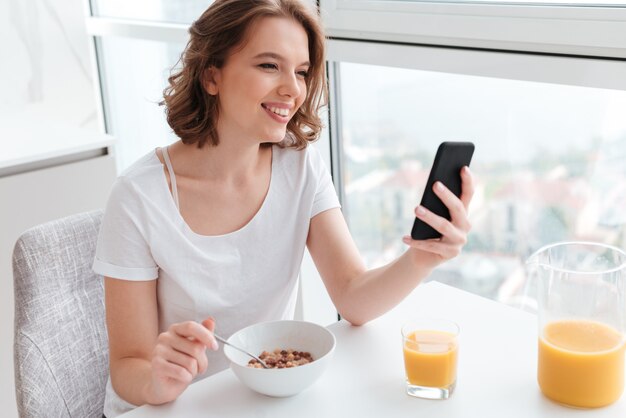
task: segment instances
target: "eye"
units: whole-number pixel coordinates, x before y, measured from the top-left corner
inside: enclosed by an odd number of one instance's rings
[[[308,70],[302,70],[297,72],[297,75],[302,78],[306,78],[310,75],[309,74]]]
[[[272,63],[263,63],[258,65],[260,68],[268,70],[277,70],[278,68],[278,66],[276,64]]]

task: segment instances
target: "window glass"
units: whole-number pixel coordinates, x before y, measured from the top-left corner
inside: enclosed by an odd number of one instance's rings
[[[191,23],[196,19],[208,8],[212,1],[202,0],[159,0],[155,1],[151,0],[135,0],[131,1],[123,0],[91,0],[93,15],[95,16],[121,18],[142,20],[175,23]]]
[[[0,96],[0,136],[2,143],[0,160],[26,158],[43,152],[54,153],[62,149],[79,146],[85,137],[98,133],[98,111],[89,53],[89,39],[86,34],[83,12],[80,8],[63,5],[11,0],[0,4],[0,63],[0,77],[3,81],[2,92]]]
[[[189,24],[197,19],[213,2],[213,0],[137,0],[130,1],[123,0],[91,0],[92,14],[95,16],[142,20],[158,22],[178,23]],[[315,0],[302,0],[304,3],[315,4]]]
[[[116,37],[107,37],[99,40],[99,54],[101,58],[101,76],[104,89],[105,110],[108,132],[117,139],[117,156],[118,170],[123,170],[151,149],[171,143],[176,139],[165,119],[164,108],[158,104],[162,99],[163,89],[166,87],[171,68],[176,64],[185,45],[180,44]]]
[[[600,241],[626,248],[626,117],[626,92],[618,91],[430,72],[348,63],[340,63],[341,133],[345,187],[344,211],[356,242],[369,267],[378,266],[391,260],[406,249],[400,238],[409,233],[414,219],[413,209],[419,203],[438,144],[443,141],[472,141],[477,146],[471,168],[476,180],[476,191],[470,210],[472,228],[467,246],[459,257],[439,267],[430,278],[514,305],[523,304],[524,292],[523,262],[533,251],[550,242],[573,239]]]

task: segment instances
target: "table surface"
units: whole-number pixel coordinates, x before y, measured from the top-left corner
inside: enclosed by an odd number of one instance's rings
[[[626,417],[626,395],[611,406],[590,410],[566,408],[550,401],[541,394],[536,381],[537,335],[536,316],[436,282],[430,282],[420,286],[392,311],[361,327],[354,327],[342,320],[328,327],[337,338],[336,350],[330,366],[314,385],[296,396],[285,398],[272,398],[255,393],[240,383],[230,369],[211,376],[190,386],[175,402],[161,406],[144,406],[124,414],[124,418],[157,417],[326,417],[398,417],[402,416],[451,417],[594,417]],[[457,389],[449,400],[423,400],[406,395],[400,329],[404,322],[416,317],[444,317],[458,323],[461,329]]]

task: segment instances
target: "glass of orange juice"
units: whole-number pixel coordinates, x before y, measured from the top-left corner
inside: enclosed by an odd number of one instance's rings
[[[535,280],[538,290],[538,305],[539,339],[537,376],[540,389],[545,396],[563,405],[579,408],[592,408],[606,406],[619,399],[624,389],[624,369],[626,318],[626,253],[617,248],[602,244],[585,242],[563,242],[544,247],[531,256],[528,263],[531,280]]]
[[[454,391],[456,385],[458,354],[458,342],[459,328],[457,324],[451,321],[443,319],[418,319],[405,324],[401,329],[406,380],[406,388],[407,394],[415,397],[431,399],[447,399]]]

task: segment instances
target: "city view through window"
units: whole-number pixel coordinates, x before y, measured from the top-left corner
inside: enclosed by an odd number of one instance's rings
[[[477,148],[471,166],[476,182],[476,192],[470,208],[470,219],[473,226],[468,243],[460,256],[438,268],[430,278],[515,306],[534,310],[534,288],[525,280],[524,261],[535,251],[546,244],[566,240],[589,240],[626,248],[626,92],[438,73],[346,63],[340,65],[341,95],[341,134],[345,191],[344,211],[356,242],[369,268],[391,261],[406,249],[400,238],[409,233],[414,218],[413,209],[419,203],[437,147],[442,141],[473,141]]]

